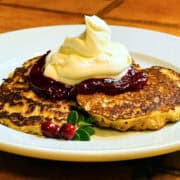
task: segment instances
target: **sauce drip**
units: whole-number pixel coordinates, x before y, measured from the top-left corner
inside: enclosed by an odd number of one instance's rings
[[[116,80],[111,78],[105,78],[89,79],[81,82],[81,83],[74,86],[66,85],[62,83],[56,81],[43,75],[46,56],[51,51],[49,51],[39,59],[32,67],[30,72],[29,79],[30,85],[32,88],[38,95],[54,101],[56,100],[69,99],[75,99],[77,94],[91,94],[100,92],[104,93],[108,95],[116,95],[122,93],[126,91],[135,91],[143,88],[147,81],[147,77],[145,73],[142,71],[136,72],[136,71],[133,67],[129,68],[127,72],[120,80]]]

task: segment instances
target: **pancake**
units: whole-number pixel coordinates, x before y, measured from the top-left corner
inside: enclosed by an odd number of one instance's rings
[[[145,73],[147,73],[148,79],[147,84],[140,90],[131,92],[127,92],[117,95],[113,96],[109,96],[102,93],[98,93],[90,95],[77,95],[77,102],[83,109],[96,118],[96,123],[100,126],[113,128],[122,131],[126,131],[130,129],[135,130],[154,130],[162,128],[166,123],[170,122],[174,122],[180,120],[180,74],[172,70],[161,67],[156,66],[149,68],[145,69]]]
[[[24,132],[33,134],[42,135],[41,130],[41,123],[46,120],[50,120],[59,125],[66,121],[68,113],[70,112],[72,102],[65,101],[65,100],[54,102],[45,99],[36,95],[31,89],[28,82],[28,77],[31,67],[39,58],[39,57],[29,60],[24,63],[22,67],[16,68],[14,72],[6,79],[4,81],[0,87],[0,123],[10,127]]]

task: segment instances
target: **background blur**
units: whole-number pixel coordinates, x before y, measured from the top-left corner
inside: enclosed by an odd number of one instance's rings
[[[84,14],[89,15],[93,15],[95,14],[105,19],[108,23],[116,25],[121,25],[139,27],[149,29],[180,35],[180,0],[113,0],[48,0],[0,0],[0,32],[3,32],[26,28],[38,26],[42,26],[62,24],[76,24],[83,23],[83,18]]]

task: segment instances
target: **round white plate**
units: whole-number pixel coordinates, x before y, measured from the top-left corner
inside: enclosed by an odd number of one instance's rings
[[[22,155],[53,160],[78,161],[113,161],[140,158],[154,156],[180,150],[180,122],[178,123],[171,124],[157,131],[137,132],[118,132],[110,130],[97,130],[96,134],[91,141],[85,142],[80,142],[59,140],[43,138],[19,132],[1,125],[0,126],[0,150]],[[0,36],[0,79],[7,78],[8,73],[28,59],[44,53],[48,50],[56,48],[62,43],[65,36],[72,36],[80,34],[84,29],[84,25],[69,25],[67,26],[57,26],[43,27],[23,30],[2,34]],[[132,53],[132,55],[136,61],[145,67],[153,65],[160,65],[170,67],[179,71],[180,65],[180,55],[179,51],[180,45],[180,38],[178,37],[156,32],[133,28],[117,26],[111,26],[112,30],[112,39],[124,43]]]

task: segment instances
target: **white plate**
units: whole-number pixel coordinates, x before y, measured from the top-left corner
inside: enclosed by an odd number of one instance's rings
[[[168,153],[175,151],[180,150],[180,122],[178,122],[167,126],[157,131],[143,132],[126,132],[122,133],[108,130],[98,130],[96,134],[90,142],[79,142],[50,139],[43,138],[19,132],[1,125],[0,126],[0,150],[22,155],[53,160],[78,161],[110,161],[123,160],[147,157]],[[0,79],[5,78],[8,73],[28,59],[35,56],[45,53],[47,50],[57,48],[63,41],[64,37],[68,35],[71,36],[79,34],[84,29],[84,25],[71,25],[69,26],[58,26],[44,27],[24,30],[7,33],[0,35]],[[177,70],[180,68],[180,55],[179,51],[180,45],[180,40],[178,37],[156,32],[133,28],[115,26],[111,26],[112,30],[112,39],[124,43],[131,51],[134,58],[143,66],[149,66],[154,64],[159,65],[168,66]]]

